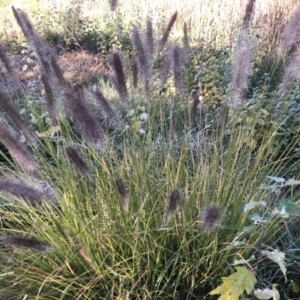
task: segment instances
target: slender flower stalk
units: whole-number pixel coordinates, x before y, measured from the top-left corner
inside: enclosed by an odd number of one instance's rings
[[[0,120],[0,138],[1,140],[5,145],[8,149],[11,155],[15,160],[17,163],[26,174],[30,176],[39,177],[37,172],[37,168],[36,163],[33,156],[29,151],[12,132],[4,123],[4,122]]]
[[[172,15],[171,19],[170,19],[166,29],[160,41],[159,42],[159,51],[160,53],[163,49],[167,41],[170,34],[171,30],[174,25],[177,18],[178,13],[177,11]]]
[[[46,201],[48,202],[53,200],[53,196],[52,196],[47,192],[42,190],[42,189],[34,187],[23,181],[4,177],[5,176],[0,176],[0,193],[3,194],[7,194],[15,197],[18,198],[29,201],[29,203],[33,205],[38,204],[40,204]]]
[[[120,178],[116,180],[116,183],[118,191],[121,197],[120,200],[121,207],[126,211],[128,210],[129,202],[129,197],[128,192],[123,181]]]
[[[79,126],[87,140],[93,144],[97,147],[102,147],[104,134],[100,125],[97,120],[96,116],[88,105],[84,97],[84,93],[80,89],[76,91],[72,89],[66,90],[67,105],[67,109],[70,113],[77,125]]]
[[[75,167],[77,169],[87,178],[90,178],[90,173],[89,169],[87,165],[74,148],[70,146],[69,146],[65,148],[67,156],[68,157],[70,161]]]
[[[46,251],[53,250],[53,249],[48,243],[42,242],[34,238],[24,237],[15,236],[9,235],[11,236],[6,236],[2,241],[4,244],[12,247],[21,248],[28,248],[33,250],[42,251]]]
[[[179,206],[181,202],[181,194],[179,190],[177,189],[176,189],[172,191],[169,197],[169,204],[167,209],[166,216],[167,220],[171,218],[173,214]]]
[[[116,76],[117,82],[116,88],[120,98],[121,102],[125,103],[123,104],[128,104],[129,102],[128,89],[127,91],[125,75],[124,71],[123,64],[120,57],[118,52],[116,51],[113,52],[112,60]]]

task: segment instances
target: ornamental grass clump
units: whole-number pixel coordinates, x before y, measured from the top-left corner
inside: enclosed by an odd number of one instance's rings
[[[0,123],[0,137],[5,146],[0,152],[0,215],[1,219],[0,248],[1,285],[0,299],[191,299],[216,299],[209,294],[219,286],[223,278],[230,275],[236,262],[246,261],[256,254],[252,270],[260,286],[279,284],[283,292],[288,291],[291,281],[285,282],[281,275],[269,275],[269,270],[262,262],[261,247],[280,248],[290,247],[288,253],[296,253],[300,246],[297,238],[286,232],[294,220],[287,219],[284,210],[296,205],[297,191],[287,189],[288,203],[277,190],[277,185],[267,189],[261,184],[271,175],[289,176],[295,165],[285,165],[296,155],[294,150],[300,142],[298,134],[290,143],[283,139],[280,131],[285,123],[288,108],[284,105],[272,112],[272,119],[265,123],[263,134],[258,135],[258,124],[262,124],[260,101],[245,111],[239,110],[220,121],[216,112],[210,114],[203,108],[200,90],[190,95],[182,77],[185,70],[187,42],[183,47],[177,42],[166,42],[177,16],[175,12],[161,41],[157,43],[148,19],[145,36],[135,28],[133,34],[136,54],[135,61],[142,76],[134,75],[135,84],[129,84],[127,67],[130,60],[118,50],[112,53],[115,84],[99,80],[99,86],[92,88],[74,88],[69,82],[59,80],[60,71],[50,62],[49,67],[56,80],[46,81],[50,88],[46,94],[49,104],[38,107],[40,115],[50,117],[50,122],[36,122],[30,125],[37,137],[35,143],[19,141],[20,130],[8,113],[3,112],[3,119]],[[32,31],[23,12],[15,10],[16,17],[31,41]],[[254,203],[268,203],[268,207],[258,207],[256,213],[249,212]],[[166,84],[169,72],[174,74],[174,85]],[[34,115],[34,111],[26,111],[22,116]],[[288,266],[286,278],[291,280]],[[48,69],[41,61],[40,68]],[[266,215],[271,219],[264,224]],[[241,297],[247,297],[243,289]],[[194,56],[191,48],[188,55]]]

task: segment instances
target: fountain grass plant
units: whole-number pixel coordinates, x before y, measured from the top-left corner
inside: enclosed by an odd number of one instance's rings
[[[22,145],[11,124],[0,126],[1,138],[7,131],[12,135],[3,140],[11,155],[1,166],[0,190],[1,196],[0,214],[1,218],[0,299],[217,299],[211,292],[221,284],[223,278],[233,273],[235,260],[247,260],[254,254],[257,262],[245,264],[257,278],[259,287],[280,283],[280,292],[284,294],[292,281],[299,285],[299,277],[287,275],[287,283],[282,282],[283,275],[271,274],[266,278],[259,277],[267,268],[261,254],[265,247],[280,248],[285,251],[297,249],[299,238],[296,234],[287,241],[290,223],[299,222],[294,218],[284,219],[280,213],[274,214],[264,226],[263,219],[268,213],[266,207],[257,208],[257,215],[263,217],[253,225],[253,216],[244,208],[248,203],[265,203],[269,211],[277,211],[281,197],[275,189],[261,187],[267,176],[286,175],[294,165],[286,163],[295,155],[294,150],[300,142],[298,137],[289,140],[289,145],[280,135],[289,107],[288,102],[281,98],[277,106],[268,107],[272,116],[263,128],[263,134],[257,135],[264,103],[260,99],[245,112],[241,107],[247,107],[246,98],[237,107],[228,105],[226,98],[222,109],[212,116],[207,116],[198,94],[192,99],[185,89],[181,76],[174,68],[183,68],[188,55],[177,43],[164,48],[166,33],[162,35],[161,43],[151,42],[149,20],[147,20],[146,47],[142,35],[135,27],[133,37],[137,55],[134,71],[134,85],[130,84],[130,70],[125,69],[119,52],[112,53],[114,72],[112,76],[115,89],[108,83],[103,83],[91,92],[81,89],[77,90],[63,80],[51,52],[48,62],[40,60],[40,68],[45,72],[45,66],[49,69],[45,92],[49,117],[49,123],[23,124],[36,131],[35,141],[28,139]],[[28,32],[29,21],[25,13],[14,9],[16,17],[21,16],[20,24],[38,49],[37,55],[46,50],[34,31]],[[175,77],[173,89],[164,89],[159,72],[169,77],[172,69]],[[169,67],[153,68],[155,58],[163,54]],[[169,34],[178,13],[175,13],[166,29]],[[288,188],[283,195],[290,195],[291,202],[295,197]],[[142,51],[148,60],[144,65]],[[153,50],[157,45],[160,52]]]

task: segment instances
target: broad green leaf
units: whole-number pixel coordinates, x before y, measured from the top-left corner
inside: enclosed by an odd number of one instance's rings
[[[236,299],[238,300],[246,289],[247,295],[253,291],[255,283],[257,282],[256,278],[253,272],[251,272],[247,267],[241,266],[243,267],[236,267],[236,272],[228,277],[222,277],[223,283],[214,290],[210,292],[211,295],[220,294],[219,300]]]
[[[296,204],[293,202],[289,200],[283,200],[278,203],[277,208],[279,212],[283,210],[287,213],[292,216],[296,216],[300,217],[300,207]]]
[[[280,268],[285,277],[286,281],[287,280],[286,275],[286,268],[284,258],[285,260],[285,253],[283,252],[281,252],[276,249],[273,251],[262,251],[263,256],[264,255],[267,255],[267,257],[279,265]]]

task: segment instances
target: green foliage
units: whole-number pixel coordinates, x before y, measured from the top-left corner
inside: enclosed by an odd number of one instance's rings
[[[188,70],[190,77],[194,76],[193,80],[191,84],[191,88],[195,90],[199,90],[199,93],[204,97],[204,101],[205,105],[213,109],[218,108],[223,101],[227,91],[227,86],[230,80],[229,73],[231,64],[229,51],[225,50],[215,50],[208,47],[203,47],[205,48],[196,49],[191,56],[190,61],[191,66]]]

